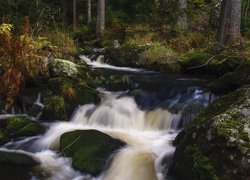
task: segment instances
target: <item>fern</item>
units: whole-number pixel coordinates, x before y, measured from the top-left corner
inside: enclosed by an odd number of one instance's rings
[[[39,50],[38,52],[39,47],[38,43],[33,40],[32,38],[27,35],[23,35],[18,37],[13,36],[11,32],[12,25],[8,24],[2,24],[0,27],[0,63],[2,70],[3,68],[3,73],[0,77],[0,92],[1,98],[6,101],[5,108],[8,109],[12,106],[19,92],[20,87],[22,83],[25,78],[30,77],[34,77],[41,72],[42,55],[39,55]],[[24,28],[26,34],[28,27],[27,21]]]

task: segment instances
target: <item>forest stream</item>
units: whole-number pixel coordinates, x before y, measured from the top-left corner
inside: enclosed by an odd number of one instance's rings
[[[43,135],[26,138],[16,141],[7,143],[1,147],[0,151],[17,152],[27,154],[37,160],[41,164],[36,169],[23,166],[22,168],[9,165],[1,165],[0,170],[1,179],[5,180],[26,179],[34,180],[39,179],[66,180],[72,179],[76,180],[85,179],[108,180],[137,180],[172,179],[166,174],[175,149],[172,143],[178,132],[191,122],[197,114],[216,98],[214,94],[205,88],[206,80],[180,76],[168,75],[140,69],[110,66],[100,60],[93,62],[85,56],[80,57],[95,71],[102,73],[102,75],[107,77],[114,74],[122,76],[126,75],[130,80],[130,85],[121,87],[101,87],[97,90],[101,92],[101,102],[97,104],[88,104],[77,107],[69,121],[42,122],[47,129]],[[122,148],[115,152],[104,171],[95,177],[75,170],[71,167],[72,160],[63,156],[58,150],[60,145],[59,141],[62,134],[76,130],[86,130],[93,129],[104,133],[116,139],[120,140],[127,144]]]

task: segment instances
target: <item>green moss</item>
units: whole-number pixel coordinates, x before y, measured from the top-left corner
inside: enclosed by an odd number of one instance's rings
[[[76,98],[77,104],[86,104],[100,101],[99,93],[95,90],[93,89],[86,88],[82,89],[79,89],[76,93]]]
[[[173,50],[159,43],[154,43],[150,45],[148,49],[143,52],[139,55],[139,62],[140,64],[144,64],[149,65],[156,62],[165,62],[170,60],[174,58],[172,57],[175,57],[175,54]]]
[[[12,117],[7,120],[6,128],[5,128],[7,133],[13,137],[17,138],[18,137],[27,136],[31,136],[39,134],[41,132],[41,128],[40,125],[36,122],[30,119],[22,117]]]
[[[98,175],[99,172],[100,174],[100,169],[103,169],[105,166],[107,155],[105,152],[108,152],[106,151],[100,150],[101,147],[94,145],[92,146],[87,147],[89,148],[82,147],[78,149],[75,153],[73,157],[73,162],[72,164],[74,168],[79,170],[82,172],[89,173],[93,175]],[[99,158],[96,158],[97,157]]]
[[[240,86],[239,82],[236,78],[236,76],[234,72],[230,72],[230,73],[225,74],[221,77],[210,84],[209,85],[215,92],[220,93],[224,93],[224,94],[228,92],[231,92]]]
[[[209,163],[215,169],[221,179],[233,176],[233,179],[239,179],[240,177],[247,176],[247,174],[242,175],[241,172],[245,172],[245,159],[249,159],[250,147],[250,135],[249,131],[250,123],[249,114],[250,100],[250,86],[245,86],[230,94],[222,97],[218,99],[211,104],[195,119],[191,125],[190,125],[178,135],[174,143],[178,145],[173,160],[172,171],[177,176],[181,177],[181,179],[206,179],[202,174],[208,171],[214,172],[212,171],[210,165],[204,165]],[[189,175],[191,170],[193,174]]]
[[[249,119],[245,118],[235,110],[228,110],[221,114],[216,117],[216,122],[218,122],[212,125],[214,128],[214,134],[213,136],[217,138],[222,138],[220,139],[225,140],[228,142],[228,146],[233,147],[238,151],[240,152],[239,156],[243,156],[248,154],[245,153],[250,150],[248,145],[250,141],[249,134],[250,133],[245,130],[244,131],[245,126],[249,123]]]
[[[65,106],[65,102],[63,97],[61,96],[56,95],[54,96],[50,96],[45,99],[45,106],[43,110],[43,115],[45,119],[65,119],[66,117]]]
[[[186,69],[186,68],[190,68],[196,66],[202,65],[203,64],[209,59],[207,55],[205,53],[201,52],[191,52],[193,53],[189,53],[184,56],[182,61],[181,62],[182,66]]]
[[[19,130],[17,131],[15,136],[21,137],[22,136],[31,136],[39,134],[41,132],[41,128],[39,124],[37,123],[29,123],[29,124],[23,127]]]
[[[194,179],[196,179],[219,180],[215,172],[215,170],[211,163],[211,161],[207,157],[202,154],[202,152],[197,145],[192,145],[194,146],[188,146],[185,151],[185,152],[187,159],[184,160],[190,160],[192,164],[191,168],[192,172],[194,175]]]
[[[69,157],[73,157],[73,162],[72,164],[74,168],[88,174],[97,175],[101,173],[105,166],[107,161],[113,153],[124,145],[124,143],[109,136],[101,132],[94,130],[77,130],[72,132],[68,132],[62,135],[60,139],[60,149],[63,155]]]
[[[22,153],[12,152],[10,152],[0,151],[0,164],[7,164],[24,165],[34,165],[38,164],[32,157]]]
[[[178,161],[175,161],[173,165],[174,170],[178,175],[181,179],[188,179],[201,180],[199,179],[208,180],[217,180],[219,179],[212,164],[208,157],[204,156],[198,145],[188,145],[182,155],[179,157]]]

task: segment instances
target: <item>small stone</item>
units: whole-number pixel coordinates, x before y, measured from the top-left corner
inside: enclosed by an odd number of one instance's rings
[[[230,155],[230,160],[234,160],[234,156],[232,155]]]

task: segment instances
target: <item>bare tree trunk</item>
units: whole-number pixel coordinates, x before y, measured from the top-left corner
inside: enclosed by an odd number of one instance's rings
[[[240,27],[241,23],[241,0],[223,0],[221,6],[220,20],[219,24],[219,28],[217,34],[217,42],[218,42],[220,46],[231,44],[240,43],[241,39]]]
[[[68,9],[67,10],[68,6],[68,0],[62,0],[61,3],[61,8],[63,19],[63,24],[66,25],[69,21],[67,17]]]
[[[92,16],[91,18],[91,0],[87,0],[87,24],[90,24],[91,20]]]
[[[179,4],[180,10],[181,11],[179,16],[178,19],[178,25],[182,28],[180,29],[186,30],[188,27],[187,20],[187,16],[186,12],[187,8],[187,0],[179,0]]]
[[[96,29],[96,33],[97,37],[102,37],[104,35],[105,25],[105,0],[98,0],[97,21]]]
[[[73,0],[73,29],[76,30],[76,0]]]

